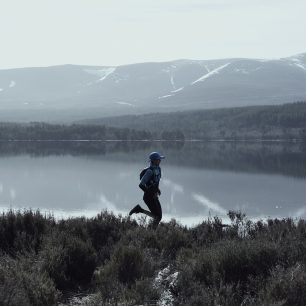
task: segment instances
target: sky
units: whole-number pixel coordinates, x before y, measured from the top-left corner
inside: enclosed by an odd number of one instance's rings
[[[167,61],[179,59],[213,59],[238,57],[267,59],[285,57],[306,52],[306,0],[154,0],[0,0],[0,69],[68,64],[112,66],[152,61]]]

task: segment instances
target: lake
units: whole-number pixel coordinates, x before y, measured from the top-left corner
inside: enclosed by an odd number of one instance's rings
[[[130,209],[137,204],[145,205],[142,200],[142,192],[139,188],[139,173],[148,163],[148,156],[151,151],[158,151],[167,157],[161,162],[162,176],[160,187],[162,193],[160,200],[163,211],[163,220],[167,221],[173,218],[186,225],[195,225],[208,217],[218,216],[225,219],[228,210],[242,210],[249,218],[256,219],[271,217],[283,217],[306,218],[306,143],[223,142],[88,142],[0,142],[0,210],[30,208],[52,213],[57,217],[82,216],[93,216],[105,208],[117,214],[127,215]]]

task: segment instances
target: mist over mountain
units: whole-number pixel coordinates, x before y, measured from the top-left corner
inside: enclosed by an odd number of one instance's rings
[[[168,112],[182,110],[204,109],[225,107],[274,104],[293,102],[306,99],[306,53],[290,57],[274,60],[250,59],[190,60],[178,60],[170,62],[154,63],[144,63],[114,67],[85,66],[69,65],[38,68],[27,68],[0,70],[0,120],[15,121],[72,121],[81,119],[130,114],[140,114],[154,112]]]

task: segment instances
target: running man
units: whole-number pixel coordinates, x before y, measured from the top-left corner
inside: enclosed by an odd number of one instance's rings
[[[150,166],[142,171],[140,175],[141,180],[139,186],[144,192],[143,199],[150,211],[143,209],[140,205],[136,205],[129,213],[129,215],[136,213],[143,213],[153,218],[153,228],[156,229],[158,225],[162,218],[162,211],[160,203],[158,198],[161,194],[159,187],[159,183],[161,176],[161,171],[160,164],[161,160],[165,158],[165,157],[161,155],[157,152],[152,152],[149,156],[150,162]]]

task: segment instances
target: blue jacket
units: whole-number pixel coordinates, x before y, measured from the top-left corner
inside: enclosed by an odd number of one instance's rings
[[[161,179],[161,168],[151,163],[150,166],[145,173],[142,178],[140,182],[139,187],[143,190],[145,190],[154,185],[158,188],[160,179]]]

